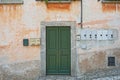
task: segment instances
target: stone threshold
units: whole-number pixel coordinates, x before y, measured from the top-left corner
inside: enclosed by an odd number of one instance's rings
[[[48,75],[44,77],[39,77],[39,80],[79,80],[75,77],[74,77],[66,75]]]

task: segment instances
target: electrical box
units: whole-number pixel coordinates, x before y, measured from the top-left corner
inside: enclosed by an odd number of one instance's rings
[[[99,40],[97,41],[103,40],[101,41],[106,40],[112,40],[117,39],[118,35],[117,37],[118,33],[117,30],[111,29],[97,29],[99,30],[91,29],[83,29],[80,31],[81,39],[82,40]]]
[[[87,30],[86,33],[86,40],[91,40],[92,38],[92,31],[91,30]]]
[[[103,40],[103,31],[101,30],[97,30],[97,40]]]
[[[103,35],[103,40],[108,40],[108,30],[103,30],[103,34],[102,37]]]
[[[91,34],[92,32],[92,40],[97,40],[97,31],[96,30],[92,30]]]
[[[77,41],[80,41],[80,35],[77,35],[76,38]]]
[[[81,40],[86,40],[87,38],[87,33],[86,35],[87,31],[88,30],[81,30],[80,34],[81,36]]]
[[[108,30],[108,40],[113,40],[114,36],[113,34],[113,30]]]
[[[29,44],[29,40],[27,39],[23,39],[23,46],[28,46]]]

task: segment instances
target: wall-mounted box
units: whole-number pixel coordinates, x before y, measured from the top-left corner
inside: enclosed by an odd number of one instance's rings
[[[97,40],[97,31],[96,30],[92,30],[92,34],[91,32],[92,36],[92,40]]]
[[[95,30],[91,29],[83,29],[80,31],[81,39],[82,40],[87,40],[85,41],[90,40],[96,40],[101,41],[110,40],[114,40],[118,38],[118,31],[114,29],[95,29],[97,30],[93,29]]]
[[[76,38],[77,41],[80,41],[80,35],[77,35]]]
[[[97,40],[103,40],[103,30],[97,30]]]
[[[39,46],[40,44],[40,38],[30,38],[29,43],[30,46]]]
[[[87,34],[87,30],[82,30],[80,31],[81,39],[82,40],[86,40],[87,36],[86,32]]]
[[[28,46],[29,44],[29,40],[27,39],[23,39],[23,46]]]
[[[113,30],[108,30],[108,40],[113,40],[114,38]]]
[[[92,31],[91,30],[87,30],[86,33],[86,40],[91,40],[92,38]]]
[[[108,40],[108,30],[103,30],[102,32],[103,34],[102,35],[103,39],[101,40]]]
[[[24,0],[0,0],[0,4],[23,4],[24,2]]]

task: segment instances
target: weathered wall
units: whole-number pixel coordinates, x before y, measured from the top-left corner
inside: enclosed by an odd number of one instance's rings
[[[75,21],[76,19],[80,14],[80,2],[76,1],[71,3],[61,4],[50,4],[46,5],[44,1],[43,2],[39,1],[38,2],[34,0],[24,0],[24,4],[22,5],[17,4],[5,5],[0,5],[0,42],[0,64],[2,64],[14,62],[18,62],[32,60],[39,60],[40,58],[40,47],[38,46],[32,46],[24,47],[23,44],[23,39],[26,38],[40,38],[40,25],[41,21]]]
[[[80,9],[80,1],[72,1],[72,3],[58,4],[48,4],[46,5],[44,1],[26,0],[24,0],[24,4],[20,5],[15,4],[13,5],[0,5],[0,65],[5,64],[12,64],[26,61],[39,60],[40,60],[40,46],[32,46],[24,47],[23,44],[23,39],[26,38],[40,38],[40,32],[41,28],[40,23],[42,21],[79,21],[80,15],[81,14]],[[94,71],[98,71],[100,69],[104,71],[104,70],[113,68],[120,67],[120,34],[119,32],[118,35],[118,39],[112,42],[109,43],[111,44],[103,45],[107,42],[102,42],[103,46],[98,45],[102,43],[95,43],[94,41],[95,46],[92,46],[93,43],[89,42],[90,49],[88,49],[84,50],[79,47],[79,45],[77,46],[78,68],[78,76],[82,73]],[[97,0],[83,0],[83,28],[98,29],[118,29],[118,33],[120,29],[120,4],[104,4]],[[117,66],[115,67],[108,67],[107,64],[107,57],[110,56],[115,56],[116,58],[116,62]],[[76,23],[77,30],[81,29],[79,24]],[[37,63],[35,63],[35,64],[39,65],[41,63],[39,62]],[[79,40],[78,42],[77,40],[77,44],[80,44]],[[12,71],[15,69],[10,66],[13,70]],[[39,67],[38,65],[36,71]],[[24,72],[26,70],[23,70],[23,74]],[[34,64],[34,63],[30,63],[30,64]],[[19,64],[14,64],[17,65]]]
[[[39,78],[40,74],[40,47],[42,46],[26,46],[28,47],[23,46],[23,39],[26,38],[40,38],[41,24],[40,26],[41,21],[75,21],[79,19],[78,16],[80,16],[80,2],[78,1],[73,1],[72,3],[58,4],[48,4],[48,5],[43,1],[28,0],[24,0],[24,4],[13,4],[5,5],[1,4],[0,7],[0,80],[35,80]]]
[[[118,32],[118,39],[117,39],[114,41],[94,41],[84,42],[84,45],[88,45],[86,50],[84,50],[80,48],[76,49],[78,50],[79,61],[79,65],[80,73],[83,72],[83,73],[88,72],[96,71],[101,69],[102,70],[103,68],[103,72],[106,69],[111,69],[115,68],[120,67],[120,49],[120,32],[119,34],[120,28],[120,4],[110,3],[101,3],[101,1],[95,0],[83,0],[83,28],[98,29],[116,29]],[[116,59],[116,66],[114,67],[108,67],[107,63],[108,65],[107,58],[110,56],[114,56]],[[81,44],[78,42],[77,40],[77,44]]]

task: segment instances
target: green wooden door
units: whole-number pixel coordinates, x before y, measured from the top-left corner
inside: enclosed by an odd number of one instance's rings
[[[71,70],[71,63],[70,65],[71,61],[71,56],[70,52],[71,54],[70,50],[71,52],[70,48],[71,50],[71,46],[70,42],[71,44],[70,35],[70,27],[47,27],[46,30],[46,74],[62,74],[69,75]]]

